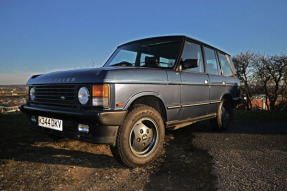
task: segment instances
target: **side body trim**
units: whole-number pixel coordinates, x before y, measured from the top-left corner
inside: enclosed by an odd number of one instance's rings
[[[213,104],[220,103],[220,99],[219,101],[215,101],[205,102],[192,104],[184,105],[178,105],[172,106],[168,106],[167,109],[178,109],[179,108],[190,107],[204,105]]]

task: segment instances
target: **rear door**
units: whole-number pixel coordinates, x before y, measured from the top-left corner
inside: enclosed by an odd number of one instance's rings
[[[221,97],[226,91],[226,84],[225,79],[222,75],[222,73],[218,58],[217,53],[213,48],[208,47],[204,47],[204,51],[206,60],[206,64],[209,76],[210,94],[210,98],[209,96],[210,101],[209,108],[209,114],[214,113],[216,113],[220,102]]]
[[[180,120],[197,117],[199,116],[206,115],[208,111],[209,93],[209,89],[208,82],[209,80],[208,75],[205,71],[202,52],[201,45],[190,41],[186,41],[183,52],[181,61],[183,62],[188,59],[196,59],[198,63],[198,67],[192,68],[182,68],[182,72],[180,74],[182,83],[181,86],[181,109],[179,117]]]
[[[239,81],[236,77],[234,72],[231,70],[235,70],[233,69],[232,68],[232,64],[228,55],[224,53],[220,52],[218,52],[218,54],[222,70],[223,76],[225,77],[226,89],[227,93],[231,95],[232,95],[233,98],[238,99],[239,99],[238,96]]]

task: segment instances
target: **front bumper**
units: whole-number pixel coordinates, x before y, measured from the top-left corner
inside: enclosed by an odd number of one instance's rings
[[[117,134],[118,128],[122,123],[123,120],[126,115],[127,111],[81,111],[81,112],[57,110],[44,108],[33,107],[26,105],[22,105],[18,108],[23,112],[28,114],[30,119],[30,127],[35,130],[47,134],[70,138],[73,139],[82,141],[95,143],[115,145],[116,141]],[[41,116],[63,120],[63,131],[59,131],[39,126],[38,123],[38,116]],[[78,124],[84,124],[89,125],[89,133],[78,132]],[[35,116],[36,121],[31,121],[31,116]]]

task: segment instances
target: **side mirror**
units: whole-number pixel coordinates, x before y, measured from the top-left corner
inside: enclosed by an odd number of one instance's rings
[[[194,68],[199,66],[198,63],[198,59],[185,59],[187,60],[183,61],[182,62],[183,69],[185,69]]]

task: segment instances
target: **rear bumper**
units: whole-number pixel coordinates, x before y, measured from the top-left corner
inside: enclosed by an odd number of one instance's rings
[[[123,120],[126,115],[127,111],[87,111],[79,112],[56,110],[43,108],[33,107],[26,105],[22,105],[18,108],[23,112],[28,114],[30,119],[30,127],[35,130],[43,133],[48,134],[69,138],[82,141],[102,144],[106,144],[115,145],[118,128],[121,124]],[[63,131],[59,131],[39,126],[38,123],[38,116],[41,116],[63,120]],[[78,132],[78,124],[82,124],[89,125],[89,133]],[[35,117],[36,121],[31,121],[31,116]]]

